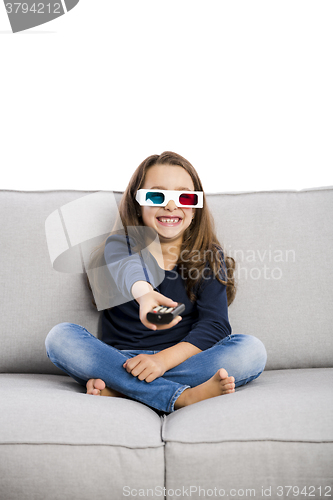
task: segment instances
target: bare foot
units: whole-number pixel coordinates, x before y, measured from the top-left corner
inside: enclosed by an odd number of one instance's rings
[[[229,377],[227,371],[223,368],[219,369],[215,375],[204,383],[192,388],[186,389],[178,398],[175,403],[175,409],[177,409],[203,400],[218,396],[235,392],[234,376]]]
[[[89,379],[86,385],[87,389],[87,394],[88,394],[113,397],[125,397],[120,393],[114,390],[107,387],[106,386],[104,381],[100,379]]]

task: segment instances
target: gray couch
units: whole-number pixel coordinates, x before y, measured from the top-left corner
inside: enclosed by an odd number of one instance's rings
[[[238,389],[232,394],[207,400],[163,416],[146,406],[132,400],[87,396],[83,388],[55,367],[47,357],[44,343],[47,333],[55,324],[66,321],[81,324],[98,337],[100,315],[93,307],[83,274],[57,272],[52,267],[45,237],[45,220],[58,208],[90,193],[75,191],[19,192],[1,191],[0,281],[1,307],[0,387],[0,500],[93,500],[104,500],[128,498],[219,498],[223,496],[238,498],[324,498],[333,496],[333,426],[332,403],[333,361],[333,229],[333,187],[312,190],[216,194],[207,196],[219,236],[229,254],[233,255],[238,263],[238,293],[229,311],[233,332],[254,335],[263,341],[268,353],[267,368],[258,379]]]

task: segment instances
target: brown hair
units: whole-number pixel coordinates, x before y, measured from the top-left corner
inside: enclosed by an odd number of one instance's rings
[[[216,235],[213,218],[206,202],[205,194],[203,194],[203,208],[195,210],[195,216],[190,226],[185,230],[177,264],[182,270],[182,275],[185,279],[187,295],[191,301],[196,301],[196,293],[204,281],[200,278],[208,273],[204,272],[208,262],[210,270],[217,280],[226,286],[227,292],[228,306],[233,302],[236,292],[236,287],[234,278],[235,262],[233,258],[226,255],[223,251],[222,246],[219,242]],[[135,199],[136,192],[143,184],[147,170],[154,165],[172,165],[180,166],[188,172],[192,179],[195,191],[203,191],[200,179],[194,167],[183,157],[175,153],[167,151],[159,155],[152,155],[145,159],[134,172],[119,204],[119,215],[125,230],[129,226],[144,226],[140,214],[140,206]],[[105,241],[98,249],[93,258],[96,263],[96,258],[101,257],[100,253],[104,251]],[[223,253],[224,263],[221,257],[221,251]]]

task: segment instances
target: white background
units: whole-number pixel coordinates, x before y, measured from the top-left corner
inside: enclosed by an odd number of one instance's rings
[[[260,0],[167,0],[81,0],[73,10],[54,21],[20,33],[12,34],[4,5],[0,4],[1,91],[0,96],[0,188],[24,190],[59,189],[124,190],[135,168],[148,156],[170,150],[185,156],[197,169],[207,192],[223,192],[252,190],[295,189],[332,185],[333,140],[333,1]]]

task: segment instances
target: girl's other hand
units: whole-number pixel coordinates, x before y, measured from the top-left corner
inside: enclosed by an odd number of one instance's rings
[[[127,372],[138,378],[140,380],[144,380],[149,383],[157,378],[162,376],[165,372],[166,368],[163,361],[163,357],[159,356],[157,352],[156,354],[151,355],[147,354],[140,354],[132,358],[126,360],[126,361],[123,365]]]
[[[161,330],[170,328],[178,324],[182,320],[181,316],[177,316],[171,323],[164,325],[157,325],[150,323],[147,319],[147,315],[154,307],[158,306],[175,307],[178,303],[154,290],[153,290],[148,293],[138,298],[137,300],[140,306],[140,319],[143,324],[148,328],[154,330]]]

